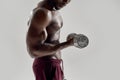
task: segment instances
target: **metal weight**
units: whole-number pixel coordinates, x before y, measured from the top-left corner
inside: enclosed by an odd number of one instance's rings
[[[74,46],[78,48],[83,48],[87,46],[89,42],[89,41],[88,37],[83,34],[80,34],[72,33],[68,35],[67,39],[70,38],[68,39],[73,38],[74,42],[73,40],[74,43]]]
[[[78,48],[82,48],[86,47],[89,43],[89,41],[88,37],[82,34],[76,34],[78,35],[74,36],[74,46]]]

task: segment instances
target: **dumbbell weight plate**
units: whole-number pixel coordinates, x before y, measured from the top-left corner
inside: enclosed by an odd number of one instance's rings
[[[74,46],[79,48],[83,48],[87,46],[89,44],[89,40],[88,37],[82,34],[77,34],[75,37],[74,42]]]

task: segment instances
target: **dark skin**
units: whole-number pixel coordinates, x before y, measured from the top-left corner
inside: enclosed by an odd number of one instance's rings
[[[60,34],[60,30],[63,25],[62,17],[61,16],[59,12],[57,11],[60,9],[70,2],[70,0],[43,0],[43,1],[39,3],[37,7],[33,10],[32,18],[30,19],[28,23],[29,27],[26,40],[27,44],[28,51],[32,58],[33,56],[34,58],[47,56],[55,59],[61,59],[61,55],[60,51],[63,49],[73,45],[73,39],[70,38],[70,40],[68,37],[67,41],[61,43],[59,42]]]

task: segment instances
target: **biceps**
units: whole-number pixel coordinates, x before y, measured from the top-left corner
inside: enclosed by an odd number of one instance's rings
[[[47,38],[47,32],[43,31],[39,36],[35,43],[36,47],[40,47],[40,45],[44,43]]]
[[[32,50],[39,49],[37,48],[41,45],[39,44],[43,44],[47,38],[47,34],[46,30],[43,31],[39,33],[41,34],[34,34],[34,36],[32,32],[31,35],[29,32],[28,39],[27,41],[29,42],[30,49]],[[35,32],[33,33],[38,33],[36,32]],[[32,30],[33,30],[33,29],[32,28]]]

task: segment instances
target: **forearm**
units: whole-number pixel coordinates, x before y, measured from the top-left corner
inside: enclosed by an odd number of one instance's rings
[[[71,46],[69,42],[64,42],[59,44],[58,44],[53,47],[53,50],[56,51],[62,50],[70,46]]]
[[[36,55],[38,57],[46,56],[53,55],[57,52],[70,46],[70,43],[68,42],[62,42],[64,43],[55,44],[45,43],[40,45],[37,49],[37,50],[34,51],[34,55]]]

